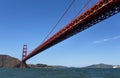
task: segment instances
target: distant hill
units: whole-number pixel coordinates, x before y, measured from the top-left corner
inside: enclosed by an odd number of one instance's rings
[[[20,60],[17,59],[13,57],[6,55],[0,55],[0,68],[10,68],[19,67],[20,65]]]
[[[65,66],[54,66],[43,64],[28,64],[26,65],[30,68],[68,68]]]
[[[48,67],[48,65],[44,64],[28,64],[26,65],[30,68],[41,68]]]
[[[85,67],[86,68],[113,68],[114,65],[110,65],[101,63],[102,64],[96,64]]]

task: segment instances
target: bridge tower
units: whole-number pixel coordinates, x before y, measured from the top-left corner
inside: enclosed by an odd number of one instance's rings
[[[26,68],[27,67],[26,62],[23,61],[24,57],[25,59],[27,55],[27,45],[23,45],[23,50],[22,55],[21,68]]]

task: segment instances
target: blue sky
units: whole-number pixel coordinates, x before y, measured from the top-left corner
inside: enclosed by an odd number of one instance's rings
[[[22,50],[23,44],[27,44],[28,46],[28,52],[32,51],[35,48],[40,44],[52,28],[56,23],[65,10],[65,8],[69,5],[72,0],[21,0],[0,0],[0,54],[4,54],[12,56],[17,58],[21,60]],[[120,19],[120,13],[113,16],[108,19],[103,21],[84,31],[60,43],[48,49],[28,60],[27,63],[32,63],[36,64],[37,63],[41,63],[51,65],[60,65],[71,66],[80,67],[89,65],[93,64],[102,63],[120,65],[119,59],[120,51],[120,26],[119,21],[120,23],[119,17]],[[76,0],[74,4],[67,14],[60,23],[53,33],[54,33],[67,24],[75,15],[82,6],[87,0],[82,1],[80,0]],[[98,0],[92,0],[92,2],[87,6],[89,7],[97,1]]]

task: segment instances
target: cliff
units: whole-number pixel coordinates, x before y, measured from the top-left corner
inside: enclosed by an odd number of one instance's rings
[[[8,68],[19,67],[20,63],[20,60],[17,59],[13,57],[6,55],[0,55],[0,68]]]

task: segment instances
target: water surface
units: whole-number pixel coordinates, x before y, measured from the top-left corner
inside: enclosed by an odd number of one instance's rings
[[[36,68],[28,69],[12,68],[0,68],[0,78],[120,78],[120,69],[97,69],[93,68],[95,69],[80,68]]]

